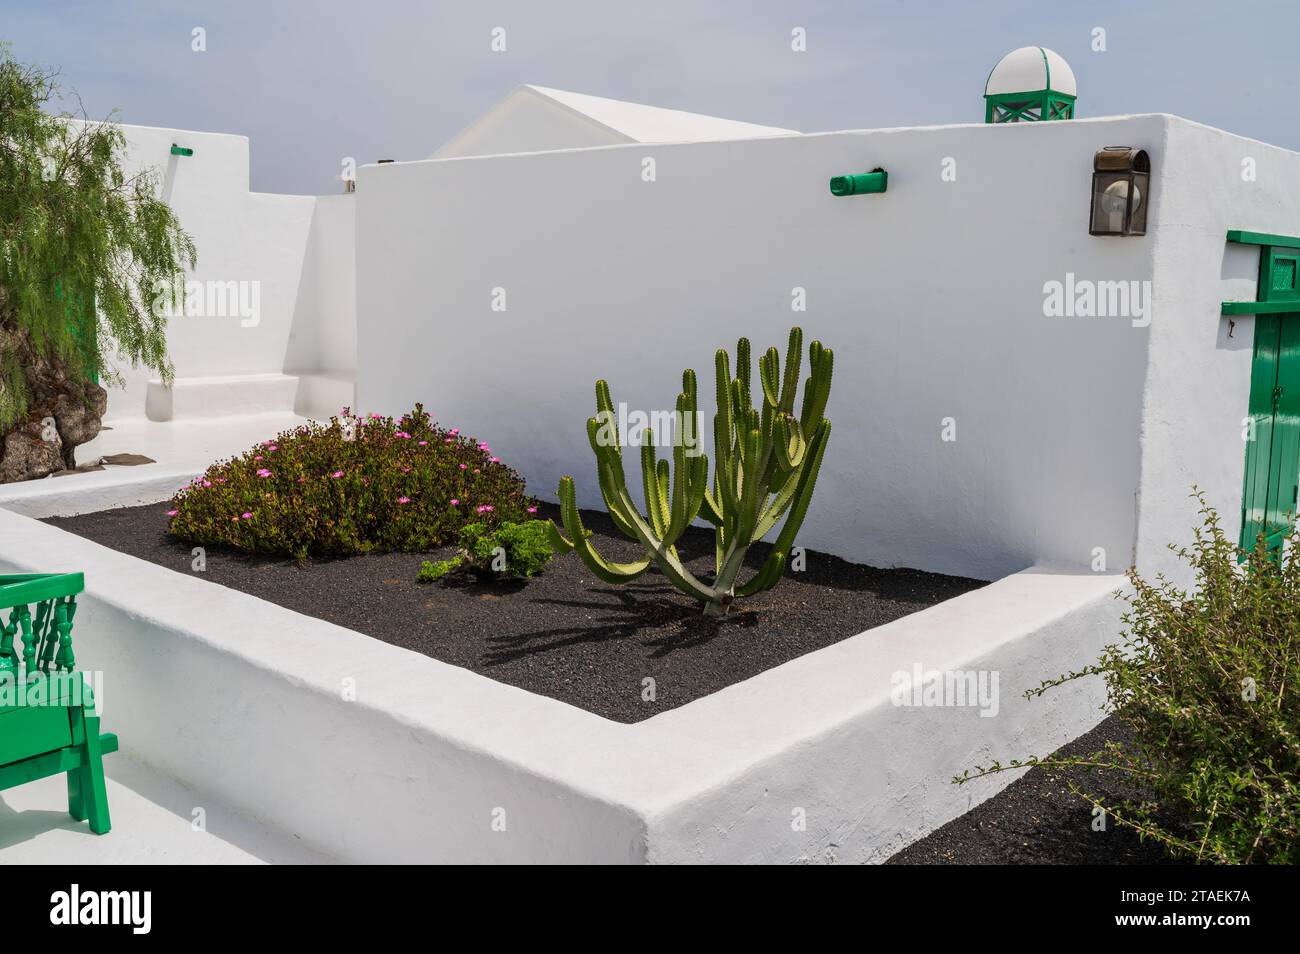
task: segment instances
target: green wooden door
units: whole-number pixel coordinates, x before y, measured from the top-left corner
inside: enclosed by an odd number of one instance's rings
[[[1254,435],[1247,447],[1243,501],[1241,547],[1251,549],[1262,532],[1270,549],[1280,546],[1295,516],[1300,488],[1300,280],[1300,249],[1266,246],[1260,250],[1260,301],[1297,302],[1296,313],[1260,314],[1256,317],[1249,411]]]

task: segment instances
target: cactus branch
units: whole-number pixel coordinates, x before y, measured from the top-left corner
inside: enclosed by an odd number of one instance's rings
[[[604,380],[596,382],[597,416],[588,420],[589,441],[595,454],[602,498],[618,530],[642,546],[646,558],[630,563],[612,563],[597,554],[581,521],[571,477],[560,482],[561,519],[568,537],[551,523],[552,545],[563,553],[573,549],[602,581],[623,582],[639,577],[653,564],[680,591],[702,602],[706,615],[726,615],[736,597],[750,596],[776,585],[789,562],[789,553],[808,510],[831,429],[824,415],[831,382],[834,355],[815,340],[810,343],[799,417],[793,415],[802,366],[802,331],[796,327],[790,332],[784,364],[777,348],[770,348],[758,358],[760,406],[752,406],[750,341],[742,337],[737,343],[734,378],[728,353],[720,348],[715,355],[715,413],[713,419],[713,474],[710,482],[709,458],[699,453],[697,386],[694,371],[685,370],[676,404],[677,432],[670,455],[658,456],[651,429],[642,436],[640,452],[645,513],[638,509],[627,488],[610,389]],[[674,544],[697,517],[715,526],[715,576],[711,584],[701,581],[683,565]],[[785,519],[768,559],[749,581],[737,583],[751,546]]]

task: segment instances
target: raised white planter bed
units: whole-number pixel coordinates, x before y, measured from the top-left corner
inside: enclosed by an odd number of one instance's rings
[[[1010,779],[957,790],[951,775],[985,757],[1043,754],[1099,722],[1100,683],[1078,684],[1029,703],[1019,692],[1089,660],[1117,631],[1116,577],[1037,567],[834,645],[641,723],[621,724],[192,577],[139,561],[20,515],[0,511],[0,571],[80,569],[88,582],[74,635],[81,666],[104,671],[104,725],[121,736],[122,751],[335,858],[375,862],[877,862],[993,793]],[[890,702],[896,673],[923,670],[996,670],[1001,688],[996,717],[983,717],[977,707],[899,707]]]

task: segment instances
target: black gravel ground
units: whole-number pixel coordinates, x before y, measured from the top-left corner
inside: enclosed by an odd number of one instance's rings
[[[875,569],[809,551],[804,572],[790,572],[776,588],[746,600],[721,623],[702,618],[698,606],[676,591],[654,570],[634,583],[617,587],[596,580],[574,553],[554,559],[544,574],[526,583],[415,583],[420,560],[452,553],[372,555],[299,564],[208,547],[205,579],[622,722],[636,722],[709,694],[812,651],[984,585],[981,581],[902,569]],[[164,504],[48,519],[51,524],[130,555],[185,573],[191,573],[191,546],[167,537]],[[605,514],[583,512],[595,544],[607,558],[624,561],[639,557],[639,548],[616,531]],[[704,576],[713,568],[712,532],[692,528],[679,548],[693,571]],[[643,701],[643,679],[655,680],[655,701]],[[752,569],[766,556],[767,546],[758,546],[750,554]],[[543,516],[556,516],[554,508],[543,507]]]
[[[1142,842],[1134,831],[1110,822],[1104,831],[1093,831],[1092,803],[1070,793],[1067,782],[1072,779],[1084,790],[1115,803],[1138,795],[1127,781],[1111,773],[1073,769],[1064,771],[1035,767],[998,794],[890,858],[887,864],[1116,865],[1174,865],[1162,847],[1149,840]],[[1059,749],[1058,756],[1084,755],[1098,750],[1108,741],[1125,741],[1128,733],[1120,721],[1111,716],[1090,732]]]

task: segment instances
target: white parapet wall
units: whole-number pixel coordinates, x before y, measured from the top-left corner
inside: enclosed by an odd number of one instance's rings
[[[1240,433],[1249,391],[1250,322],[1239,322],[1231,338],[1218,302],[1254,296],[1253,266],[1224,246],[1229,227],[1300,234],[1300,156],[1164,114],[1061,122],[858,131],[729,142],[624,146],[363,167],[357,193],[358,306],[366,324],[358,345],[358,399],[364,409],[396,413],[421,400],[439,417],[487,440],[545,497],[571,471],[584,506],[600,506],[584,428],[597,376],[633,411],[671,410],[684,365],[698,370],[705,413],[712,415],[712,353],[744,334],[765,349],[796,323],[837,351],[829,415],[836,425],[801,543],[865,562],[995,578],[1043,561],[1123,569],[1140,557],[1153,570],[1171,568],[1166,543],[1187,541],[1197,516],[1186,496],[1196,481],[1223,510],[1228,533],[1236,533],[1243,458]],[[1147,236],[1116,239],[1087,234],[1093,155],[1116,143],[1148,150],[1153,168]],[[1051,317],[1049,282],[1077,304],[1085,294],[1112,308],[1114,283],[1133,293],[1126,311],[1109,317]],[[828,193],[829,177],[879,167],[890,173],[887,194],[837,198]],[[1245,182],[1242,161],[1253,155],[1259,177]]]
[[[245,136],[123,125],[126,147],[124,166],[128,173],[150,169],[157,173],[160,197],[169,203],[198,248],[198,266],[183,276],[188,288],[185,310],[168,319],[168,349],[178,380],[236,381],[224,391],[228,400],[237,401],[246,390],[237,382],[242,376],[328,372],[351,376],[355,365],[355,324],[353,195],[303,196],[256,193],[249,189],[249,141]],[[125,379],[124,386],[110,390],[108,420],[145,417],[150,383],[158,374],[118,360],[112,363]],[[287,402],[258,406],[259,412],[293,410],[292,392]],[[172,144],[193,150],[192,156],[172,155]]]
[[[81,570],[87,578],[73,633],[79,669],[101,672],[104,727],[119,734],[123,753],[330,857],[361,862],[877,862],[1002,788],[1009,776],[957,789],[950,777],[977,763],[1049,752],[1100,720],[1101,686],[1092,678],[1030,702],[1021,691],[1088,662],[1117,631],[1119,577],[1036,567],[824,649],[637,724],[623,725],[219,586],[126,556],[24,516],[0,510],[0,572]],[[966,700],[909,691],[906,682],[936,672],[974,679],[986,693]]]
[[[835,378],[828,413],[835,430],[800,543],[860,561],[995,578],[1042,561],[1087,564],[1098,546],[1121,568],[1133,557],[1147,330],[1126,319],[1050,319],[1044,315],[1044,282],[1068,278],[1149,281],[1153,272],[1152,241],[1090,239],[1086,219],[1094,151],[1115,141],[1145,148],[1161,163],[1167,120],[1153,116],[1091,122],[901,129],[664,146],[622,146],[542,154],[403,163],[361,169],[358,187],[358,305],[368,324],[359,344],[358,395],[363,407],[391,413],[421,399],[439,416],[482,438],[528,478],[530,491],[551,496],[562,473],[574,473],[584,507],[600,503],[583,422],[594,410],[594,378],[609,379],[615,400],[644,411],[672,409],[683,366],[698,370],[703,409],[712,420],[713,351],[748,335],[759,349],[783,344],[792,323],[836,349]],[[828,190],[830,177],[879,167],[890,173],[887,194],[836,198]],[[1152,220],[1160,222],[1162,194],[1155,193]]]

